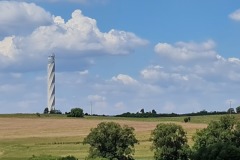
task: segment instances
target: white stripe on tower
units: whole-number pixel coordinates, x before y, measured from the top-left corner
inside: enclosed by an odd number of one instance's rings
[[[50,56],[48,56],[48,110],[49,112],[55,110],[55,55],[53,54]]]

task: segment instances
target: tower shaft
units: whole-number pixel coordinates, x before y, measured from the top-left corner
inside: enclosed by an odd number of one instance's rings
[[[49,112],[55,110],[55,55],[52,55],[48,57],[48,110]]]

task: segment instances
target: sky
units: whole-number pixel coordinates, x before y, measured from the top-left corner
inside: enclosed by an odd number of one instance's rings
[[[159,113],[185,113],[198,112],[202,110],[213,111],[225,111],[230,107],[235,108],[240,105],[240,44],[240,1],[216,0],[166,0],[141,0],[30,0],[0,1],[0,113],[42,113],[47,105],[47,57],[54,52],[56,63],[56,109],[67,112],[76,107],[82,108],[85,113],[90,113],[97,114],[114,115],[129,112],[135,113],[141,110],[150,111],[154,109]]]

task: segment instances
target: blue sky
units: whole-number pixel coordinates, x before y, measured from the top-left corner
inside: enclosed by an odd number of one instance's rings
[[[154,0],[150,1],[126,0],[48,0],[43,1],[37,0],[0,1],[0,113],[29,113],[42,112],[47,104],[47,56],[54,52],[56,56],[56,108],[64,112],[74,107],[80,107],[89,113],[91,102],[94,114],[120,114],[124,112],[137,112],[144,108],[146,112],[154,109],[159,113],[184,113],[200,111],[204,109],[210,111],[223,111],[228,109],[230,105],[235,108],[240,105],[239,95],[240,69],[239,49],[240,35],[240,2],[236,1],[230,2],[226,0],[219,1],[215,0],[209,1],[185,0],[181,1],[175,0]]]

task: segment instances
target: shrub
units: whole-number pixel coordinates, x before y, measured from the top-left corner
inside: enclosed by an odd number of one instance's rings
[[[72,108],[70,112],[67,116],[70,117],[83,117],[84,116],[83,112],[83,109],[79,108]]]
[[[45,108],[43,113],[46,114],[48,114],[49,110],[48,112],[48,107]]]
[[[59,157],[54,157],[50,155],[42,155],[38,156],[32,155],[32,157],[28,159],[31,160],[57,160],[58,158]]]
[[[31,160],[79,160],[73,156],[59,157],[57,157],[49,155],[42,155],[38,156],[32,155],[32,157],[28,159]]]
[[[190,122],[191,118],[192,117],[187,117],[183,119],[185,120],[184,121],[185,123]]]
[[[57,160],[79,160],[73,156],[67,156],[65,157],[60,158]]]
[[[230,143],[225,143],[217,142],[217,143],[210,145],[206,147],[203,147],[199,149],[198,150],[194,155],[192,158],[192,159],[197,160],[239,160],[240,158],[240,148],[238,148]]]
[[[220,118],[220,121],[211,121],[207,128],[197,131],[193,138],[195,142],[193,146],[194,152],[195,157],[207,157],[211,156],[215,158],[209,158],[212,159],[220,159],[218,160],[227,159],[233,159],[228,157],[234,156],[239,158],[239,154],[234,154],[240,151],[240,123],[237,123],[234,117],[232,116],[224,116]],[[235,155],[229,155],[230,153],[231,153]],[[219,156],[222,158],[217,158],[215,157],[220,157]],[[221,153],[221,157],[219,154]]]

